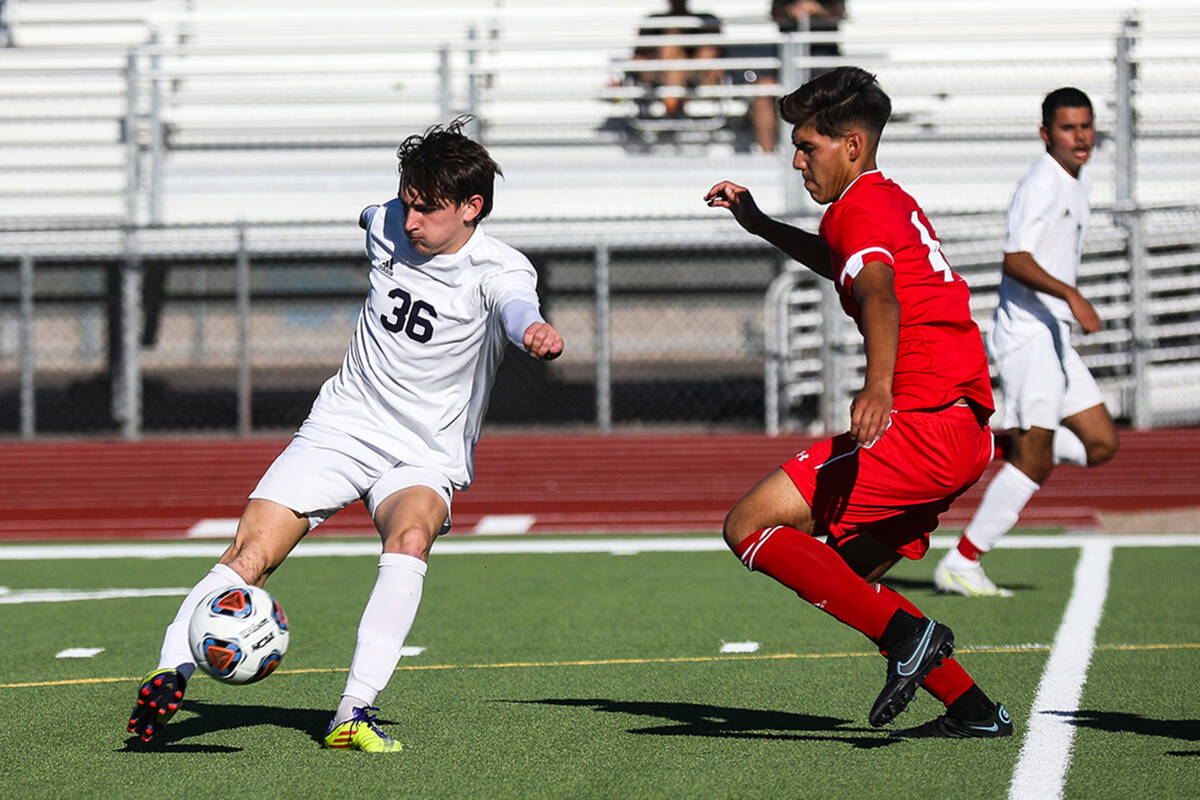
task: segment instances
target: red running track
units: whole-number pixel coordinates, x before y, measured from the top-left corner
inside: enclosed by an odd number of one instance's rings
[[[532,532],[645,532],[718,531],[729,505],[766,473],[812,441],[811,437],[722,434],[700,435],[485,435],[477,450],[475,486],[454,498],[455,532],[470,533],[484,515],[533,515]],[[238,517],[247,495],[286,440],[207,440],[175,439],[134,442],[86,441],[0,444],[0,540],[159,538],[183,537],[201,519]],[[1023,526],[1097,527],[1097,513],[1165,510],[1200,505],[1200,428],[1122,433],[1122,450],[1110,464],[1093,470],[1062,466],[1028,505],[1020,521]],[[315,535],[371,532],[371,521],[359,502],[318,528]],[[962,527],[976,507],[987,481],[1001,463],[995,461],[981,481],[959,500],[941,520],[946,527]]]

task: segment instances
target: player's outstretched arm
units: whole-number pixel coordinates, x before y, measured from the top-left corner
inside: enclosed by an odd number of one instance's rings
[[[1092,305],[1082,295],[1077,288],[1053,277],[1034,259],[1031,253],[1025,251],[1004,253],[1003,272],[1023,284],[1033,289],[1065,300],[1085,333],[1092,333],[1100,330],[1101,324],[1100,317]]]
[[[564,347],[564,341],[560,334],[547,322],[534,322],[525,330],[523,341],[526,350],[532,357],[548,360],[554,359],[562,354]]]
[[[704,198],[709,207],[728,208],[740,225],[749,232],[762,238],[791,257],[824,277],[832,279],[832,268],[828,249],[824,241],[818,236],[772,218],[765,214],[757,205],[748,189],[728,181],[722,181],[711,188]]]

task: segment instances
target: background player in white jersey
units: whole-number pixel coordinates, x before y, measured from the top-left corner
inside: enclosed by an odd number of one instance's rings
[[[1023,508],[1059,462],[1093,466],[1107,462],[1118,452],[1118,434],[1095,381],[1070,342],[1070,324],[1074,319],[1086,334],[1100,330],[1100,317],[1075,286],[1089,219],[1090,180],[1084,168],[1095,142],[1092,104],[1084,92],[1067,86],[1052,92],[1043,100],[1041,135],[1047,151],[1019,183],[1008,211],[1008,231],[998,305],[988,343],[1004,393],[1004,427],[1012,430],[1012,448],[1007,462],[991,481],[977,511],[957,544],[935,568],[934,584],[941,591],[973,596],[1010,596],[1011,591],[997,587],[984,572],[979,561],[1016,522]]]
[[[564,340],[539,314],[535,272],[525,255],[489,236],[479,225],[492,209],[494,176],[502,173],[485,148],[460,132],[469,117],[407,138],[398,150],[400,177],[398,198],[360,214],[371,266],[370,288],[346,357],[338,373],[324,384],[305,422],[250,495],[233,542],[215,567],[190,591],[166,631],[158,665],[143,682],[127,729],[148,741],[176,711],[194,667],[186,632],[192,611],[209,592],[230,584],[261,585],[307,532],[337,511],[362,497],[383,540],[377,579],[362,615],[346,686],[325,738],[327,748],[395,752],[401,745],[376,726],[373,704],[395,670],[402,645],[415,619],[433,540],[449,528],[452,492],[466,489],[472,478],[474,449],[506,337],[538,359],[561,355]]]

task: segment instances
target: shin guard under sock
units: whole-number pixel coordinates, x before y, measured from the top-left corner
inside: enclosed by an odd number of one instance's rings
[[[757,531],[739,544],[734,551],[749,570],[763,572],[793,590],[801,597],[874,641],[879,639],[898,607],[892,596],[882,594],[855,573],[833,548],[801,531],[787,526],[777,526]]]

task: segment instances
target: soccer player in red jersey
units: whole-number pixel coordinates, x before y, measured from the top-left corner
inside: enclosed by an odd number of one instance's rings
[[[820,75],[779,100],[780,118],[793,126],[794,168],[802,172],[806,189],[817,203],[830,204],[815,235],[764,215],[746,188],[724,180],[704,197],[709,205],[729,209],[741,225],[835,284],[843,310],[854,319],[866,343],[865,386],[852,398],[850,431],[810,446],[763,479],[736,503],[725,520],[724,539],[749,569],[767,573],[809,602],[870,638],[888,659],[885,684],[869,714],[871,725],[883,726],[905,710],[920,685],[948,707],[945,714],[921,726],[892,732],[902,736],[959,738],[1009,736],[1014,728],[1006,708],[990,700],[952,656],[953,634],[948,626],[925,617],[910,601],[877,581],[902,557],[921,559],[940,514],[981,476],[994,451],[988,420],[994,411],[988,369],[980,332],[969,314],[969,287],[949,266],[929,221],[912,197],[878,171],[875,154],[892,105],[872,74],[851,66]]]

